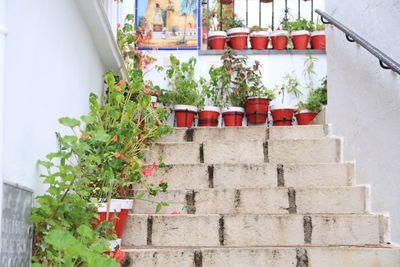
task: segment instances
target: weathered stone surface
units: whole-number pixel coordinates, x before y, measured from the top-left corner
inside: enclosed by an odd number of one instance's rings
[[[307,163],[327,163],[340,162],[341,158],[341,140],[332,138],[325,138],[321,139],[298,139],[276,140],[268,140],[268,160],[272,163],[296,163],[300,164]]]
[[[269,140],[284,139],[315,139],[324,138],[328,134],[329,130],[329,125],[310,125],[308,126],[303,126],[281,127],[278,126],[274,127],[269,127]]]
[[[189,143],[156,143],[153,148],[145,153],[145,161],[150,164],[153,162],[159,162],[160,155],[161,156],[165,164],[193,164],[200,163],[200,144],[191,142]]]

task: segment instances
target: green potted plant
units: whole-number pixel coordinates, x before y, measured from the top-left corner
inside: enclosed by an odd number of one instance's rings
[[[288,41],[289,39],[289,35],[288,26],[287,22],[283,21],[279,27],[270,34],[272,48],[276,50],[283,50],[287,48]]]
[[[299,125],[309,125],[311,122],[317,115],[321,109],[322,106],[327,104],[327,80],[325,76],[322,80],[319,88],[310,91],[308,96],[306,102],[299,102],[297,107],[296,120]]]
[[[289,31],[290,39],[292,40],[294,49],[303,50],[307,49],[308,47],[309,42],[310,34],[314,29],[314,25],[312,22],[307,20],[303,18],[300,18],[294,21],[288,22],[287,23],[287,27]]]
[[[248,45],[248,41],[249,29],[245,27],[243,20],[239,18],[235,13],[233,17],[229,26],[229,30],[227,31],[228,39],[229,46],[233,49],[240,50],[247,49]]]
[[[258,26],[253,26],[250,30],[250,41],[252,49],[257,50],[262,50],[267,49],[269,41],[269,35],[268,28],[262,28]]]
[[[165,93],[167,94],[166,98],[169,99],[170,103],[174,105],[175,117],[177,127],[186,127],[190,128],[193,124],[198,107],[203,103],[203,97],[198,90],[199,82],[194,79],[196,61],[195,57],[191,57],[188,62],[180,62],[175,56],[171,55],[170,58],[170,65],[166,69],[166,79],[169,84],[169,90]]]
[[[285,104],[285,95],[293,95],[297,98],[302,94],[299,88],[300,84],[298,80],[292,75],[286,74],[284,78],[284,83],[279,87],[278,85],[276,88],[281,96],[281,104],[276,104],[271,107],[271,112],[273,120],[273,126],[291,126],[295,109],[293,106]]]
[[[315,31],[311,32],[311,46],[313,49],[317,49],[322,50],[326,48],[326,41],[325,26],[324,24],[320,22],[320,17],[318,17],[315,26]]]

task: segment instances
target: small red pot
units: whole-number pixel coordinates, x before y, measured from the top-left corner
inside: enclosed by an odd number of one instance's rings
[[[210,49],[215,50],[224,50],[226,42],[227,35],[226,32],[220,31],[212,31],[214,32],[210,32],[208,36],[208,40]]]
[[[218,0],[219,3],[223,4],[228,5],[233,3],[233,0]]]
[[[214,127],[218,126],[218,122],[220,111],[218,107],[209,106],[205,106],[203,110],[199,112],[199,126],[204,127]]]
[[[96,218],[96,223],[92,224],[92,228],[95,229],[99,226],[98,225],[107,220],[107,203],[100,203],[100,205],[98,208],[98,212],[99,218]],[[110,203],[108,221],[113,223],[115,229],[117,223],[117,219],[115,219],[115,215],[116,217],[118,213],[121,212],[121,207],[120,203],[114,203]]]
[[[156,103],[157,103],[157,96],[151,96],[150,106],[153,108],[154,108]]]
[[[116,234],[118,238],[121,238],[124,231],[125,226],[128,215],[130,209],[131,211],[133,204],[133,200],[129,199],[113,199],[112,198],[111,203],[115,202],[120,203],[121,209],[122,210],[118,213],[117,214],[118,219],[116,223],[115,228]]]
[[[195,106],[187,105],[175,105],[174,108],[175,112],[176,126],[179,127],[185,127],[189,128],[192,127],[195,117],[196,111],[197,113],[197,109]]]
[[[311,33],[311,45],[313,49],[323,50],[326,49],[326,38],[325,31],[316,31]]]
[[[308,111],[309,110],[304,110],[295,115],[298,125],[309,125],[314,119],[317,115],[319,113]]]
[[[293,39],[293,43],[294,49],[299,50],[306,50],[308,47],[310,35],[311,34],[307,31],[304,30],[300,31],[294,31],[292,34]]]
[[[274,105],[276,106],[271,106],[271,112],[273,120],[273,125],[276,126],[291,126],[292,124],[293,117],[294,113],[294,108],[290,106],[280,105]]]
[[[227,33],[228,34],[229,44],[232,49],[238,50],[242,50],[247,49],[248,45],[247,46],[248,42],[249,29],[247,28],[231,28],[233,29],[229,29]]]
[[[222,113],[223,118],[224,122],[224,125],[228,127],[238,126],[242,126],[243,119],[244,115],[244,109],[240,107],[227,107],[229,108],[224,109]]]
[[[269,107],[270,99],[266,98],[259,98],[253,97],[255,98],[248,98],[246,102],[245,107],[246,115],[248,123],[253,124],[263,124],[267,121],[268,115],[268,111]]]
[[[257,50],[263,50],[267,49],[269,40],[268,37],[268,32],[263,31],[260,31],[256,32],[252,32],[250,35],[250,41],[252,49]]]
[[[286,31],[275,31],[273,32],[272,32],[270,36],[271,36],[272,48],[276,50],[285,50],[287,45],[288,39],[288,32]]]

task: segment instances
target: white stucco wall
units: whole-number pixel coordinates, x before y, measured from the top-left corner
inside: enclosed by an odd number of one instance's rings
[[[35,193],[40,193],[43,189],[36,167],[36,161],[57,148],[54,131],[64,132],[65,128],[60,126],[57,121],[58,117],[67,116],[77,117],[88,110],[88,96],[91,91],[100,93],[103,87],[102,74],[105,69],[87,28],[73,0],[40,0],[36,1],[26,0],[17,1],[9,0],[6,6],[6,21],[9,32],[6,43],[5,67],[5,110],[4,179],[13,182],[35,189]]]
[[[328,121],[333,124],[334,133],[344,137],[344,151],[345,159],[350,160],[356,159],[357,165],[357,183],[371,184],[372,193],[371,198],[372,210],[377,212],[382,211],[391,213],[392,242],[400,243],[400,163],[400,141],[399,137],[400,125],[400,76],[390,71],[381,69],[378,60],[358,45],[347,42],[344,35],[338,30],[329,25],[327,38],[328,62]],[[396,0],[355,0],[351,1],[343,0],[326,0],[326,6],[327,12],[400,63],[400,37],[398,33],[400,8],[400,2]]]

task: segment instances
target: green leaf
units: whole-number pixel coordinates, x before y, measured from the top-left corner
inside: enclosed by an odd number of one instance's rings
[[[79,126],[80,126],[80,122],[79,120],[67,117],[63,117],[58,120],[60,124],[61,124],[68,127],[73,128]]]
[[[86,123],[86,125],[92,124],[96,122],[97,120],[98,119],[94,116],[90,115],[83,115],[79,118],[85,123]]]
[[[55,229],[53,230],[52,230],[46,235],[45,240],[47,243],[51,244],[54,248],[58,250],[62,250],[77,243],[77,240],[73,237],[71,233],[65,230],[59,229]]]

